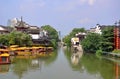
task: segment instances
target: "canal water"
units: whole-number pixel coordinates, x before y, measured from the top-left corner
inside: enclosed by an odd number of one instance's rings
[[[0,79],[120,79],[120,67],[119,62],[114,61],[109,59],[103,58],[99,58],[94,55],[90,54],[83,54],[80,52],[75,53],[71,53],[69,49],[59,48],[58,50],[53,52],[50,56],[45,56],[37,58],[35,57],[13,57],[13,63],[9,65],[0,65]]]

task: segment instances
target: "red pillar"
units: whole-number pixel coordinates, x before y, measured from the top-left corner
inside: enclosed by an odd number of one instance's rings
[[[119,49],[119,29],[120,28],[116,27],[114,29],[114,47],[115,49]]]
[[[117,34],[116,45],[116,49],[118,49],[119,41],[119,29],[117,27]]]

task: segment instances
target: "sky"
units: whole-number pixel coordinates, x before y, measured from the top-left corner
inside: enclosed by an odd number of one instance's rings
[[[20,19],[22,15],[24,21],[29,24],[32,25],[38,26],[40,27],[44,25],[50,25],[56,29],[57,31],[61,31],[61,35],[65,35],[71,32],[73,28],[83,28],[88,29],[92,28],[96,26],[96,24],[105,25],[113,25],[115,22],[120,20],[120,0],[0,0],[0,25],[7,25],[7,21],[10,19],[16,18]]]

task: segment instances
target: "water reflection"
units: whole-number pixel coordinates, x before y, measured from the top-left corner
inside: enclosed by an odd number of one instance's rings
[[[71,63],[74,65],[78,65],[79,61],[83,54],[83,52],[78,52],[80,51],[76,52],[73,52],[71,56]]]
[[[23,75],[31,71],[37,71],[41,70],[42,66],[44,65],[48,65],[52,63],[53,61],[54,63],[54,59],[55,61],[57,57],[57,53],[55,52],[53,53],[49,56],[45,56],[41,57],[37,58],[39,57],[29,56],[16,56],[13,61],[14,62],[13,65],[12,69],[15,75],[16,74],[19,78],[20,79],[22,79]]]
[[[118,73],[118,71],[120,67],[119,65],[115,66],[115,63],[112,61],[104,59],[100,59],[95,56],[96,55],[91,54],[87,54],[81,55],[77,53],[73,53],[68,49],[66,49],[65,51],[64,49],[65,55],[67,59],[70,64],[71,68],[75,71],[79,71],[81,73],[89,73],[90,75],[94,75],[95,77],[95,79],[119,79],[120,74],[120,70]],[[115,69],[116,68],[118,69]]]
[[[115,63],[115,79],[120,79],[120,63]]]
[[[13,63],[10,65],[0,65],[0,79],[6,79],[10,78],[15,79],[50,79],[62,79],[60,78],[67,79],[102,79],[120,79],[120,63],[118,62],[113,61],[109,59],[102,58],[100,59],[95,56],[96,55],[90,54],[83,54],[80,52],[73,53],[69,50],[71,49],[66,49],[62,51],[60,50],[57,51],[59,52],[54,52],[53,54],[49,56],[37,57],[37,58],[33,56],[34,57],[22,56],[17,56],[13,58]],[[5,73],[4,75],[1,73]]]
[[[8,71],[9,73],[9,65],[0,65],[0,74],[7,74]]]

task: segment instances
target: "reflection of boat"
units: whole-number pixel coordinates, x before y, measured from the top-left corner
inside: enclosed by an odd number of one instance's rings
[[[0,73],[5,73],[9,71],[9,65],[0,65]]]
[[[7,64],[11,63],[10,58],[10,56],[7,49],[0,49],[0,64]]]

